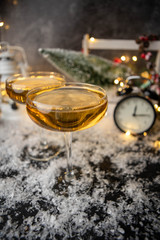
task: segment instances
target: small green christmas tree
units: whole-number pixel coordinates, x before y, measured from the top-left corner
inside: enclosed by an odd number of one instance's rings
[[[125,66],[121,65],[116,65],[111,61],[105,59],[94,55],[84,56],[83,53],[69,50],[59,49],[52,49],[46,48],[48,49],[39,49],[39,51],[42,55],[45,58],[55,67],[67,77],[72,80],[78,81],[81,82],[90,83],[103,86],[112,84],[115,78],[120,77],[126,78],[129,74],[130,69]]]

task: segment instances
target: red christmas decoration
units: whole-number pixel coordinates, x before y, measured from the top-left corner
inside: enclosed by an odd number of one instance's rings
[[[122,60],[120,58],[116,57],[114,59],[114,63],[119,63],[117,64],[122,63]]]
[[[146,62],[146,69],[147,67],[149,74],[150,72],[150,77],[153,83],[152,87],[155,92],[160,96],[160,78],[159,74],[157,73],[155,69],[155,65],[152,59],[152,54],[151,52],[146,50],[149,46],[151,41],[159,40],[160,38],[160,36],[154,35],[148,35],[150,36],[142,35],[144,36],[140,36],[137,40],[136,38],[136,43],[139,44],[139,50],[141,58],[145,60]],[[159,106],[160,104],[160,97],[159,98]]]
[[[145,59],[145,53],[142,53],[141,56],[141,58]]]
[[[148,61],[149,61],[150,57],[151,59],[152,53],[151,52],[147,52],[145,55],[145,60]]]

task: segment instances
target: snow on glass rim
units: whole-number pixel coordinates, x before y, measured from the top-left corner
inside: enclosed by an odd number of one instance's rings
[[[97,85],[85,83],[73,82],[65,82],[64,84],[54,89],[53,89],[53,85],[51,84],[45,86],[37,87],[32,90],[29,91],[26,96],[26,106],[28,105],[32,107],[32,108],[36,108],[36,106],[33,106],[32,101],[31,95],[32,97],[32,95],[42,91],[46,89],[46,91],[48,91],[52,89],[55,90],[66,87],[66,86],[71,87],[81,87],[83,89],[97,90],[99,93],[103,93],[104,94],[102,98],[101,97],[102,102],[96,106],[86,107],[85,109],[93,109],[98,107],[106,103],[107,102],[108,104],[108,100],[106,91],[101,87]],[[64,110],[59,110],[57,109],[56,111],[66,112],[68,110],[62,109]],[[59,105],[53,105],[51,106],[62,107]],[[79,109],[77,110],[80,111],[84,111],[84,109]],[[43,105],[46,106],[44,105],[48,106],[49,105],[44,103]],[[74,111],[75,109],[71,110]],[[40,94],[41,96],[41,93]]]
[[[36,79],[46,77],[50,78],[54,78],[54,77],[58,79],[59,80],[64,80],[65,82],[65,76],[63,74],[55,72],[39,71],[34,72],[34,71],[32,72],[27,72],[26,75],[19,73],[13,75],[7,78],[6,83],[9,83],[11,81],[16,80],[16,79],[20,81],[20,80],[24,80],[26,78],[38,78]]]

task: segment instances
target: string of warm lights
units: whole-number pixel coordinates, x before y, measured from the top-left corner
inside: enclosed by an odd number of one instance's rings
[[[160,106],[157,105],[159,104],[154,104],[154,106],[158,113],[159,111],[160,113]]]
[[[123,79],[119,77],[115,79],[114,82],[115,85],[119,85],[120,87],[119,86],[118,90],[123,92],[123,89],[125,89],[129,86],[127,86],[127,81],[126,81]],[[121,62],[127,62],[126,63],[130,60],[128,56],[127,56],[124,55],[120,57]],[[155,107],[156,112],[160,112],[160,102],[158,98],[158,103],[154,104],[154,109]],[[142,77],[147,79],[151,79],[151,74],[150,74],[147,72],[148,73],[147,76],[142,76],[142,73],[141,75]],[[153,79],[156,81],[153,81],[153,85],[157,83],[158,83],[159,74],[158,76],[158,74],[156,75],[157,79]],[[129,130],[126,130],[125,135],[128,136],[133,135]],[[138,59],[137,56],[132,56],[132,59],[135,63]],[[143,132],[143,136],[145,137],[147,136],[147,132]],[[116,58],[116,62],[119,63],[120,63],[120,60],[119,62]],[[153,91],[155,90],[150,90]],[[157,91],[156,93],[158,94]],[[145,60],[147,60],[146,58]],[[125,91],[124,92],[125,94]]]
[[[2,29],[6,30],[10,29],[10,25],[4,22],[0,16],[0,36],[1,34],[0,39],[1,42],[2,38]]]
[[[118,61],[120,64],[121,60],[123,62],[128,63],[130,61],[130,57],[128,56],[122,55],[119,59],[120,61]],[[131,60],[132,58],[132,61],[136,62],[138,60],[137,56],[133,55],[135,56],[132,56]],[[97,40],[93,37],[90,37],[89,40],[90,42],[94,42]],[[116,59],[117,59],[117,58],[116,57]]]
[[[2,34],[2,28],[5,30],[9,30],[10,29],[10,25],[4,21],[2,17],[0,15],[0,26],[1,36]],[[18,5],[18,0],[12,0],[11,2],[14,6]],[[1,37],[2,39],[2,36]]]
[[[122,62],[126,62],[126,63],[130,61],[130,60],[129,56],[126,56],[124,55],[120,57],[120,58]],[[132,56],[131,60],[132,58],[132,61],[136,62],[138,60],[137,56],[133,55],[135,56]]]
[[[131,134],[131,133],[128,129],[125,133],[126,136],[130,136]],[[147,132],[143,132],[143,136],[146,137],[147,136]]]
[[[130,57],[126,55],[122,55],[121,57],[116,57],[114,60],[114,62],[118,64],[123,62],[124,63],[129,63],[131,61],[136,62],[138,61],[138,57],[135,55],[134,55],[131,57]],[[114,80],[114,84],[117,85],[121,86],[120,87],[119,90],[121,89],[122,92],[123,90],[123,88],[126,87],[126,88],[128,87],[126,82],[125,82],[123,78],[119,77],[118,77]],[[157,112],[160,112],[160,106],[157,105],[159,104],[154,104],[154,107]],[[133,135],[128,129],[125,133],[126,137],[127,136]],[[93,43],[94,42],[97,40],[93,37],[90,37],[89,41]],[[147,132],[143,132],[143,136],[145,137],[147,136]]]

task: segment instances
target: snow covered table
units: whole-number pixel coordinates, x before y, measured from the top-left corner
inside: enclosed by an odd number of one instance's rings
[[[25,111],[25,107],[21,105],[18,111],[13,110],[7,105],[3,105],[3,113],[0,125],[0,233],[0,239],[36,239],[34,240],[43,239],[54,240],[65,239],[85,240],[102,239],[112,240],[123,239],[159,239],[160,233],[160,206],[159,202],[160,184],[160,155],[158,150],[154,144],[158,137],[159,121],[157,121],[149,136],[142,138],[127,136],[119,131],[115,126],[113,122],[113,109],[117,100],[112,92],[109,91],[109,98],[110,102],[109,106],[108,115],[99,123],[90,129],[73,133],[73,164],[76,168],[79,174],[85,172],[85,175],[82,174],[80,180],[75,182],[68,187],[64,184],[57,184],[57,178],[66,166],[65,150],[63,140],[63,134],[46,131],[46,135],[55,143],[61,146],[61,152],[59,156],[48,162],[33,162],[26,154],[26,149],[29,144],[36,144],[39,140],[39,136],[36,125],[29,119]]]

